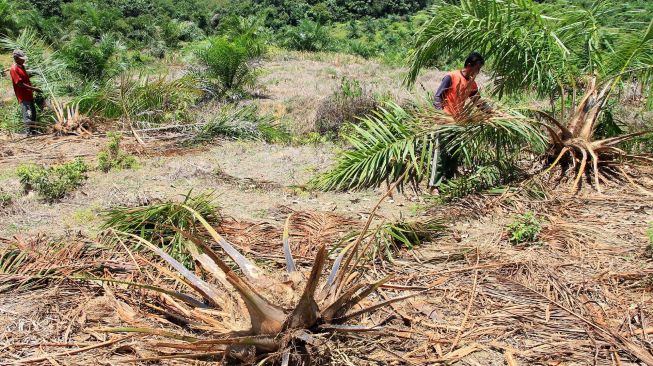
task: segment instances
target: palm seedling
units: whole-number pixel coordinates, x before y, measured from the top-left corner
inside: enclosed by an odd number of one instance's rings
[[[600,190],[600,181],[609,176],[620,175],[632,181],[619,164],[625,160],[636,161],[651,160],[641,156],[631,156],[618,147],[623,143],[646,132],[642,131],[603,139],[594,138],[600,119],[609,100],[614,97],[625,77],[633,78],[643,85],[651,85],[650,77],[653,72],[653,20],[641,32],[627,29],[615,29],[605,22],[615,10],[608,2],[598,0],[586,8],[567,7],[555,8],[528,0],[463,0],[458,4],[439,2],[433,7],[431,19],[418,35],[407,81],[410,85],[414,82],[421,68],[428,66],[435,57],[443,54],[459,58],[472,50],[479,51],[490,60],[490,74],[494,82],[494,92],[500,95],[529,91],[551,99],[551,111],[537,113],[546,121],[550,139],[547,157],[549,169],[561,165],[564,171],[574,171],[573,190],[577,190],[582,177],[593,178],[595,188]],[[560,101],[560,108],[556,114],[556,101]],[[577,101],[579,92],[585,95]]]
[[[298,268],[291,252],[287,227],[281,244],[287,269],[285,275],[277,275],[265,271],[238,252],[234,247],[218,234],[202,216],[188,206],[184,206],[203,226],[220,247],[235,264],[240,274],[233,270],[210,245],[190,233],[180,231],[189,241],[188,250],[210,279],[202,279],[155,245],[140,237],[131,235],[134,239],[154,252],[176,270],[174,278],[201,296],[201,300],[173,291],[167,291],[169,302],[164,311],[183,323],[194,335],[187,335],[151,328],[119,328],[106,330],[114,332],[135,332],[155,335],[173,340],[154,344],[159,349],[172,349],[176,353],[144,359],[138,361],[175,358],[210,359],[219,358],[249,363],[256,361],[260,364],[277,360],[285,364],[303,364],[308,354],[296,351],[319,345],[322,341],[318,333],[340,333],[373,331],[379,328],[345,324],[349,321],[381,307],[414,295],[401,296],[370,305],[368,297],[391,278],[389,276],[375,283],[363,283],[357,269],[362,265],[359,240],[340,252],[327,279],[319,289],[327,257],[325,245],[318,250],[308,276],[303,280],[303,274]],[[238,314],[243,307],[250,318],[244,323]],[[229,295],[223,296],[225,290]]]

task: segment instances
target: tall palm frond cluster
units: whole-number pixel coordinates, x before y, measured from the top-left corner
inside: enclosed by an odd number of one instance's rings
[[[596,1],[587,7],[570,6],[556,10],[530,0],[461,0],[458,5],[440,1],[432,7],[430,20],[418,35],[407,79],[408,85],[414,82],[420,70],[429,65],[436,56],[462,57],[473,50],[481,52],[489,59],[490,74],[494,84],[494,93],[499,96],[527,92],[551,99],[551,110],[538,112],[550,136],[547,157],[549,169],[561,164],[564,170],[573,172],[573,189],[577,190],[583,177],[593,181],[594,186],[600,191],[600,182],[610,176],[620,175],[630,180],[620,168],[621,161],[651,161],[643,156],[633,157],[620,148],[620,144],[646,132],[634,131],[602,140],[593,137],[610,100],[616,98],[625,81],[635,81],[647,87],[649,98],[653,93],[653,19],[646,27],[632,27],[615,28],[605,23],[607,14],[617,11],[607,1]]]
[[[38,85],[49,95],[59,95],[68,85],[67,81],[69,77],[65,62],[59,59],[56,51],[51,49],[35,30],[27,28],[14,37],[4,37],[0,39],[0,46],[5,50],[10,52],[15,49],[21,49],[29,56],[29,60],[26,66],[36,85]]]

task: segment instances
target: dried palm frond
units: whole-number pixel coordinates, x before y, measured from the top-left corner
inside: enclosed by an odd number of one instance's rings
[[[87,136],[91,135],[93,128],[89,117],[79,114],[79,103],[71,103],[65,104],[55,97],[52,97],[52,104],[55,114],[55,123],[53,127],[55,134],[61,135],[74,134],[74,135]]]
[[[24,240],[19,238],[5,243],[0,242],[0,292],[18,290],[33,289],[44,285],[54,278],[60,279],[72,274],[77,274],[81,272],[91,273],[95,271],[99,274],[106,270],[115,270],[124,271],[134,269],[130,264],[117,262],[112,259],[113,253],[92,242],[85,240],[77,240],[71,243],[53,242],[41,237],[37,237]],[[96,259],[91,263],[79,260],[83,257]]]

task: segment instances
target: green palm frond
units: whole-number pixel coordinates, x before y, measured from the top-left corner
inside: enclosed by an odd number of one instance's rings
[[[428,65],[437,57],[444,55],[461,59],[474,50],[480,52],[492,61],[492,76],[496,81],[497,93],[501,94],[532,87],[542,94],[546,94],[562,79],[566,78],[568,50],[565,39],[555,32],[559,19],[549,17],[542,13],[533,1],[523,0],[461,0],[459,6],[442,1],[435,4],[430,12],[432,18],[422,29],[417,38],[407,79],[408,84],[413,84],[420,70]]]
[[[644,83],[650,82],[653,75],[653,18],[643,33],[624,34],[615,44],[615,51],[606,56],[606,72],[604,76],[607,78],[614,78],[616,83],[626,75],[635,77]]]
[[[66,64],[56,57],[56,51],[53,51],[39,35],[36,31],[30,28],[25,28],[16,38],[6,37],[0,39],[0,46],[5,50],[10,52],[15,49],[20,49],[24,51],[29,59],[26,65],[28,71],[32,76],[32,80],[40,87],[46,91],[52,96],[58,95],[61,90],[65,89],[69,78],[66,69]]]
[[[425,133],[417,128],[410,113],[397,104],[390,103],[371,115],[361,119],[359,125],[352,125],[353,132],[346,138],[353,148],[341,153],[337,163],[333,169],[311,181],[311,185],[318,189],[327,190],[337,190],[356,189],[380,186],[384,181],[395,182],[401,179],[405,182],[419,182],[427,172],[433,151],[433,140]]]
[[[430,174],[431,162],[436,144],[436,136],[439,136],[441,148],[446,149],[457,166],[473,167],[479,164],[500,163],[514,161],[525,147],[538,154],[544,152],[545,142],[543,134],[531,120],[515,112],[489,114],[476,110],[461,120],[456,120],[445,113],[427,105],[418,105],[409,111],[395,104],[388,104],[386,108],[372,115],[362,119],[360,125],[354,125],[352,134],[346,137],[352,148],[341,153],[335,167],[314,179],[311,183],[315,188],[326,190],[335,190],[358,189],[378,186],[384,182],[392,183],[396,182],[418,184]]]

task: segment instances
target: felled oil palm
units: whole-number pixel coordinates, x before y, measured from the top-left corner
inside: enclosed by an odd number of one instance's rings
[[[643,131],[598,140],[594,138],[598,118],[614,84],[610,82],[600,86],[593,81],[574,114],[566,125],[544,112],[538,111],[544,118],[553,123],[553,127],[545,126],[549,132],[551,145],[549,155],[553,158],[547,170],[551,170],[559,164],[563,165],[564,170],[571,168],[575,174],[572,190],[576,191],[583,176],[592,176],[594,187],[600,192],[600,182],[604,173],[611,174],[619,174],[631,180],[623,168],[618,165],[624,160],[653,162],[651,158],[644,156],[631,156],[625,151],[619,148],[620,144],[637,136],[648,133],[650,131]]]
[[[354,270],[360,262],[357,256],[357,244],[342,251],[322,289],[318,291],[321,277],[327,258],[326,248],[322,246],[316,254],[310,273],[304,281],[296,266],[290,249],[287,225],[284,234],[282,247],[286,263],[287,274],[278,277],[264,271],[242,255],[215,231],[196,211],[186,207],[201,223],[221,248],[236,264],[242,276],[233,271],[208,244],[188,233],[182,233],[189,241],[189,251],[206,273],[210,274],[219,286],[213,285],[187,269],[183,265],[156,246],[137,236],[131,236],[160,256],[175,270],[179,280],[201,296],[202,301],[177,292],[167,291],[170,306],[165,311],[192,330],[201,331],[202,335],[188,336],[151,328],[118,328],[109,331],[147,333],[182,341],[173,343],[157,343],[156,348],[168,348],[185,352],[148,359],[181,358],[215,358],[232,359],[246,362],[272,360],[277,357],[296,362],[299,356],[291,353],[290,349],[300,349],[307,344],[317,344],[312,332],[357,332],[373,330],[378,328],[343,325],[346,321],[386,305],[415,295],[403,296],[354,309],[365,301],[368,296],[391,278],[387,277],[375,283],[364,283],[358,280]],[[238,330],[238,320],[228,315],[229,310],[245,308],[249,318],[247,329]],[[296,291],[291,284],[302,285],[303,291]],[[231,296],[224,296],[225,291]]]

